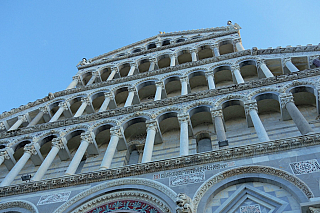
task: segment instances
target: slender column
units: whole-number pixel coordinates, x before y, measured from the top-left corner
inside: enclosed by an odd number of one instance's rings
[[[77,150],[65,173],[65,175],[71,175],[75,174],[76,171],[90,143],[93,143],[93,140],[90,134],[91,133],[81,133],[81,141],[80,145]]]
[[[257,102],[250,102],[250,103],[246,103],[245,108],[247,116],[248,115],[250,115],[252,121],[258,137],[260,141],[261,142],[265,142],[270,140],[266,131],[261,121],[257,112],[258,112]]]
[[[181,84],[181,95],[185,95],[188,94],[188,86],[187,88],[188,83],[187,85],[188,78],[189,77],[185,76],[180,78]]]
[[[8,131],[15,130],[18,128],[19,128],[19,127],[23,122],[27,122],[27,118],[26,115],[21,115],[17,117],[19,118],[18,119],[14,124]]]
[[[114,77],[117,72],[118,68],[117,70],[117,67],[112,67],[111,70],[111,72],[107,79],[107,81],[113,80]]]
[[[151,161],[154,144],[156,132],[157,130],[157,125],[156,121],[150,120],[148,121],[146,121],[147,133],[146,141],[145,143],[142,160],[142,163],[150,162]]]
[[[283,64],[288,68],[291,73],[293,72],[297,72],[300,70],[292,63],[291,58],[284,58],[283,60]]]
[[[156,58],[152,58],[150,61],[149,71],[151,71],[155,69],[156,62],[157,62]]]
[[[161,100],[162,91],[163,85],[163,83],[161,82],[156,82],[156,92],[155,96],[154,101]]]
[[[116,126],[118,127],[113,127],[110,129],[110,133],[111,137],[106,151],[103,159],[100,166],[100,170],[105,169],[109,169],[111,165],[111,163],[115,153],[117,145],[118,145],[119,139],[121,136],[121,134],[120,127]]]
[[[64,145],[62,139],[60,138],[54,138],[51,143],[52,143],[52,147],[50,151],[40,166],[35,174],[32,179],[34,181],[40,181],[43,177],[51,165],[53,161],[58,153],[60,149],[64,149]]]
[[[239,65],[235,65],[233,66],[232,67],[232,72],[236,80],[237,84],[244,83],[244,80],[241,74]]]
[[[214,76],[214,75],[213,71],[209,71],[211,72],[206,72],[205,75],[207,79],[208,83],[209,89],[215,89]]]
[[[197,57],[197,50],[195,49],[191,49],[190,53],[191,51],[192,61],[197,61],[198,60]]]
[[[92,76],[86,85],[90,85],[91,84],[95,81],[97,76],[98,76],[98,73],[96,72],[92,72]]]
[[[127,107],[132,105],[132,102],[136,91],[135,88],[129,88],[128,91],[128,93],[129,91],[128,96],[125,103],[124,107]]]
[[[172,67],[176,65],[176,54],[170,54],[170,67]]]
[[[214,54],[214,56],[220,56],[219,49],[219,45],[218,44],[214,44],[212,47]]]
[[[178,115],[178,119],[180,126],[180,156],[187,155],[189,154],[189,144],[188,133],[188,129],[189,115],[187,114],[181,114],[183,115]]]
[[[65,110],[67,109],[67,104],[64,102],[60,102],[59,104],[59,108],[58,110],[54,115],[49,122],[53,122],[59,119],[59,118],[64,111]]]
[[[280,96],[280,100],[282,108],[284,108],[285,107],[293,120],[298,128],[301,134],[304,135],[309,133],[314,132],[308,122],[299,110],[294,103],[293,96],[290,94],[283,94],[281,95]]]
[[[31,156],[33,154],[37,154],[36,150],[33,144],[26,144],[24,148],[24,153],[17,163],[14,166],[6,176],[2,182],[1,181],[0,187],[2,187],[10,185],[19,173],[23,168]]]
[[[274,77],[274,76],[267,66],[266,65],[265,60],[263,59],[258,59],[257,62],[257,66],[260,67],[260,68],[266,77],[266,78],[273,77]]]
[[[107,92],[103,95],[105,95],[105,99],[100,108],[99,111],[100,112],[106,111],[111,99],[112,99],[113,96],[112,95],[110,92]]]
[[[73,76],[73,80],[70,84],[66,89],[70,89],[75,88],[80,80],[80,77],[76,75],[77,76]]]
[[[218,142],[222,142],[227,141],[227,139],[223,122],[222,118],[223,116],[222,110],[220,109],[211,109],[211,114],[215,123],[215,126],[217,137]]]
[[[45,107],[40,107],[39,110],[39,112],[28,125],[27,127],[33,126],[37,124],[39,122],[43,115],[48,113],[47,108]]]
[[[234,39],[234,43],[236,47],[237,51],[241,51],[245,50],[243,46],[240,38],[236,38],[238,39]]]
[[[127,75],[128,76],[129,76],[133,75],[136,68],[136,64],[134,63],[130,63],[130,69]]]
[[[81,100],[82,104],[81,105],[78,109],[74,116],[74,117],[78,117],[81,116],[86,108],[90,103],[90,99],[87,97],[82,97]]]

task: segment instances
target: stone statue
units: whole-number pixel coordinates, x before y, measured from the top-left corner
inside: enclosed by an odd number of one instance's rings
[[[77,66],[82,65],[88,64],[88,62],[86,58],[83,58],[82,61],[80,61],[77,65]]]
[[[235,29],[240,30],[241,28],[237,23],[233,24],[232,25],[232,21],[229,20],[227,23],[228,27],[228,30],[234,30]]]
[[[179,193],[176,198],[176,202],[177,206],[176,209],[176,213],[192,213],[193,209],[193,204],[191,198],[189,197],[184,193]]]

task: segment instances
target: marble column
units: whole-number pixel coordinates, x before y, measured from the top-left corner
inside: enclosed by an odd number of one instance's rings
[[[52,143],[52,147],[50,151],[40,166],[35,174],[32,178],[32,181],[40,181],[43,177],[51,165],[57,154],[58,154],[59,150],[64,148],[64,146],[63,142],[61,138],[54,138],[51,143]]]
[[[186,76],[184,76],[180,78],[181,84],[181,95],[185,95],[188,94],[188,84],[187,80],[188,82],[188,77]]]
[[[112,67],[111,70],[111,72],[107,79],[107,81],[113,80],[116,73],[117,73],[118,69],[117,67]]]
[[[282,63],[286,66],[291,73],[296,72],[300,71],[299,70],[292,62],[291,57],[287,58],[283,58],[283,59]]]
[[[176,65],[176,54],[170,54],[170,67],[172,67]]]
[[[250,115],[250,117],[254,126],[255,129],[260,142],[266,142],[270,140],[266,131],[262,123],[258,114],[258,110],[257,103],[255,102],[245,103],[245,110],[247,115]]]
[[[280,100],[282,108],[286,108],[291,117],[295,123],[301,134],[304,135],[309,133],[314,132],[308,122],[299,110],[294,103],[293,96],[290,94],[281,94],[280,96]]]
[[[214,74],[214,72],[212,71],[208,71],[210,72],[206,72],[205,74],[208,84],[209,89],[215,89]]]
[[[264,59],[258,59],[257,62],[257,67],[261,67],[260,68],[266,77],[267,78],[274,77],[274,76],[270,70],[267,66]]]
[[[128,76],[129,76],[133,75],[136,68],[137,67],[135,63],[130,63],[130,69],[127,75]]]
[[[236,82],[237,84],[244,83],[244,80],[241,74],[239,65],[234,65],[233,67],[232,65],[232,70],[231,70],[233,75],[236,80]]]
[[[107,93],[104,93],[105,98],[104,101],[100,107],[99,112],[101,112],[106,111],[110,102],[110,101],[113,97],[113,95],[109,92],[105,92]]]
[[[236,38],[238,39],[234,39],[234,41],[233,41],[237,51],[241,51],[245,50],[243,46],[240,38]]]
[[[112,161],[113,158],[116,151],[116,148],[118,144],[121,134],[120,127],[116,126],[117,127],[112,127],[110,130],[110,136],[111,136],[109,141],[108,146],[103,159],[100,166],[100,170],[107,169],[109,169],[111,165]]]
[[[81,100],[82,104],[81,105],[78,109],[74,116],[75,117],[80,117],[83,113],[88,105],[90,105],[91,102],[89,98],[87,97],[82,97]]]
[[[154,145],[155,137],[157,129],[157,125],[156,121],[152,120],[148,120],[147,122],[146,120],[147,134],[146,141],[145,143],[142,160],[142,163],[150,162],[152,158],[152,154]]]
[[[75,88],[80,80],[80,76],[76,76],[78,75],[74,76],[73,75],[73,80],[70,84],[66,89],[70,89]]]
[[[150,62],[149,71],[153,71],[155,68],[156,62],[157,64],[157,59],[156,58],[152,58],[151,60],[150,58]]]
[[[161,82],[156,82],[156,92],[155,96],[154,101],[161,100],[162,93],[163,83]]]
[[[59,108],[58,110],[53,116],[49,122],[53,122],[57,120],[58,120],[61,115],[68,107],[67,108],[67,103],[63,102],[60,102],[59,104]]]
[[[18,120],[13,124],[8,131],[10,131],[18,129],[22,123],[27,122],[27,116],[25,115],[19,115],[18,118]]]
[[[211,114],[214,121],[216,133],[218,142],[222,142],[227,141],[227,139],[223,122],[223,113],[221,109],[210,109]]]
[[[71,175],[75,174],[76,170],[77,170],[80,163],[90,143],[93,143],[93,140],[90,134],[91,133],[81,133],[80,139],[81,137],[81,142],[67,169],[65,173],[65,175]]]
[[[189,144],[188,131],[189,115],[187,114],[181,114],[183,115],[178,115],[178,119],[180,126],[180,156],[188,155],[189,153]]]
[[[192,60],[193,62],[198,60],[197,57],[197,50],[195,49],[191,49],[190,52],[191,52]]]
[[[2,187],[10,185],[23,168],[31,156],[31,155],[36,154],[37,154],[36,150],[33,144],[26,144],[24,148],[24,153],[22,156],[14,166],[9,172],[3,180],[0,185],[0,187]]]
[[[135,88],[129,88],[128,90],[128,94],[124,107],[127,107],[132,105],[133,99],[136,92]]]
[[[214,44],[213,46],[212,44],[212,48],[213,50],[214,56],[220,56],[219,49],[219,44]]]
[[[44,114],[48,114],[47,108],[45,107],[40,107],[39,110],[38,114],[33,119],[28,125],[27,127],[33,126],[37,124],[40,120]]]

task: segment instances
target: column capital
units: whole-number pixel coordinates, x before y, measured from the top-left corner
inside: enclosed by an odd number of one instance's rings
[[[256,101],[253,101],[245,103],[245,106],[244,106],[246,114],[250,114],[248,113],[252,110],[258,111],[257,101],[256,103]]]
[[[9,158],[10,160],[10,155],[9,155],[7,150],[3,150],[5,151],[0,152],[0,156],[4,157],[3,158],[8,160]]]
[[[137,66],[136,62],[130,62],[130,67],[137,67]]]
[[[111,127],[110,130],[110,135],[113,136],[122,137],[121,129],[120,126],[113,126],[115,127]]]
[[[211,45],[212,48],[216,48],[219,49],[219,44],[217,43],[215,43]]]
[[[21,120],[23,122],[27,122],[27,116],[25,115],[19,115],[18,118],[18,120]]]
[[[285,57],[287,58],[282,58],[282,64],[284,65],[288,62],[292,62],[291,59],[291,57]]]
[[[215,109],[211,108],[210,111],[213,118],[218,117],[223,117],[223,113],[222,109]]]
[[[116,71],[117,72],[118,71],[118,67],[114,66],[112,68],[111,66],[111,71]]]
[[[190,51],[190,53],[194,52],[197,53],[198,52],[196,48],[191,48]]]
[[[37,151],[34,145],[35,144],[30,143],[32,144],[26,144],[24,147],[24,151],[30,154],[31,155],[36,155],[37,153]]]
[[[92,77],[93,76],[97,77],[100,76],[100,72],[98,71],[93,71],[92,73]]]
[[[152,62],[157,63],[157,58],[150,58],[149,61]]]
[[[148,120],[144,123],[146,123],[147,130],[152,129],[156,131],[157,131],[157,124],[156,120]]]
[[[113,94],[110,92],[105,92],[104,94],[105,98],[109,98],[112,99],[113,98]]]
[[[82,132],[80,136],[81,140],[85,141],[89,143],[93,143],[93,139],[90,133],[88,132]]]
[[[81,97],[81,102],[84,103],[90,104],[91,102],[89,98],[87,97]]]
[[[266,64],[265,61],[265,59],[260,58],[256,60],[257,66],[258,67],[259,67],[264,64]]]
[[[188,77],[186,76],[181,76],[180,79],[181,82],[187,82],[188,81]]]
[[[48,111],[46,106],[41,106],[43,107],[39,107],[39,112],[41,112],[45,114],[48,114]]]
[[[128,92],[135,92],[136,94],[136,88],[134,87],[129,87],[128,90]]]
[[[310,213],[320,213],[320,208],[310,207],[309,206],[309,210],[312,212]]]
[[[169,54],[170,58],[175,57],[178,55],[175,53],[171,53]]]
[[[189,114],[186,113],[182,114],[178,114],[177,118],[178,116],[178,120],[180,124],[184,122],[189,122],[190,121]]]
[[[80,81],[80,76],[78,75],[76,75],[71,78],[74,80]]]
[[[239,64],[235,64],[231,66],[231,72],[234,72],[236,70],[240,70],[240,68]]]
[[[210,71],[206,71],[205,74],[206,79],[208,76],[214,76],[214,71],[212,70]]]
[[[4,123],[2,122],[0,122],[0,132],[2,130],[6,130],[6,127]]]
[[[241,38],[237,38],[233,39],[233,44],[235,44],[241,42]]]
[[[59,149],[64,149],[65,147],[63,142],[61,138],[53,138],[51,143],[52,145],[52,147],[57,147]]]
[[[282,93],[284,94],[280,94],[279,97],[281,106],[283,109],[286,105],[287,104],[291,102],[294,103],[293,96],[294,95],[290,94]]]
[[[61,102],[57,105],[61,108],[67,109],[68,107],[66,102]]]

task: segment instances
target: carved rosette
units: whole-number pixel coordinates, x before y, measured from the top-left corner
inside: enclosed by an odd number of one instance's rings
[[[310,213],[320,213],[320,208],[310,207],[309,206],[309,210],[312,212]]]
[[[279,98],[280,96],[280,100],[281,106],[283,108],[285,108],[286,104],[290,103],[290,102],[294,103],[293,96],[290,94],[280,94]]]
[[[57,147],[59,149],[64,149],[65,147],[63,142],[61,138],[54,138],[51,143],[52,143],[52,146]]]
[[[178,120],[180,124],[185,122],[189,122],[190,120],[189,115],[187,114],[179,114],[178,116]]]
[[[82,132],[80,136],[81,140],[85,141],[89,143],[93,143],[93,139],[90,133],[91,132]]]
[[[110,135],[113,136],[121,137],[122,135],[121,130],[119,126],[114,126],[116,127],[111,127],[110,130]]]
[[[24,151],[30,154],[31,155],[37,155],[38,154],[36,149],[34,145],[35,144],[26,144],[24,147]]]
[[[222,117],[223,115],[222,109],[210,109],[211,114],[213,118],[218,117]]]
[[[257,102],[251,102],[249,103],[245,103],[245,111],[247,115],[248,115],[251,110],[259,111],[258,110]]]
[[[154,120],[147,120],[146,122],[147,132],[150,128],[151,129],[155,131],[157,131],[157,122]]]

